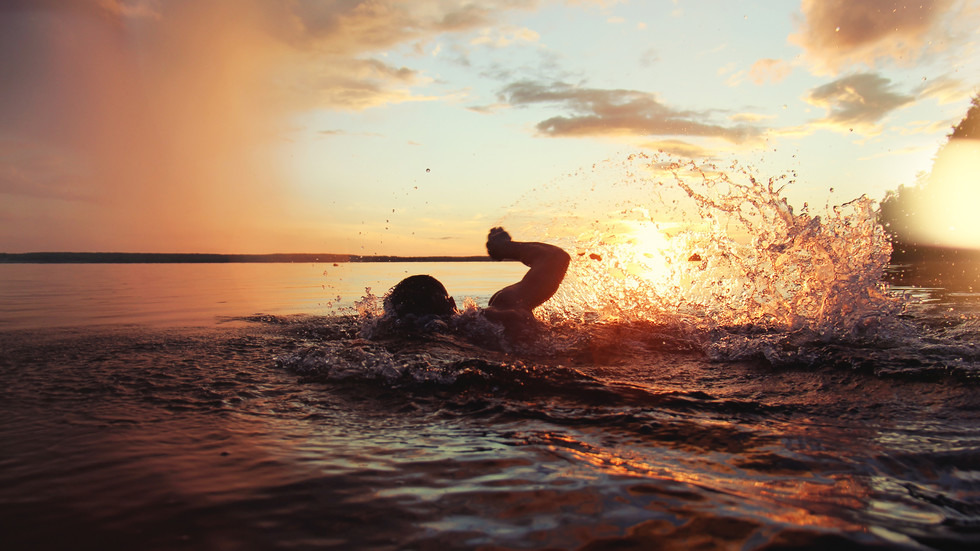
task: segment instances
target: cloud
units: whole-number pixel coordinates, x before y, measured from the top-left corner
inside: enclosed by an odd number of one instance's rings
[[[746,113],[737,113],[730,116],[729,118],[732,122],[739,123],[757,123],[766,120],[776,118],[775,115],[762,114],[745,112]]]
[[[581,81],[584,77],[581,72],[571,71],[564,68],[562,55],[556,51],[543,48],[535,48],[529,52],[525,51],[524,54],[519,61],[510,56],[505,59],[495,61],[489,64],[486,68],[479,71],[481,77],[505,83],[528,80],[543,81]]]
[[[305,49],[314,49],[323,54],[352,55],[385,50],[396,45],[439,33],[464,31],[488,26],[494,23],[498,7],[496,2],[475,3],[459,1],[440,2],[428,1],[407,3],[391,0],[374,1],[324,2],[316,0],[295,0],[291,2],[259,2],[264,12],[264,18],[273,33],[280,39]]]
[[[540,104],[556,106],[570,112],[570,115],[553,117],[538,123],[537,128],[542,134],[557,137],[611,136],[620,135],[657,136],[689,136],[721,138],[733,143],[741,143],[760,134],[759,129],[747,125],[725,126],[710,123],[710,114],[703,112],[677,110],[662,104],[653,94],[632,90],[612,90],[577,87],[562,83],[546,84],[524,81],[511,84],[502,91],[502,100],[514,106],[526,106]]]
[[[534,31],[498,23],[502,10],[516,8],[510,1],[472,3],[461,0],[433,0],[407,3],[394,0],[339,2],[324,2],[316,0],[299,0],[272,3],[255,1],[262,12],[262,31],[283,46],[287,54],[278,71],[278,80],[284,84],[279,90],[301,109],[328,108],[359,110],[386,104],[436,99],[431,97],[414,95],[412,89],[432,81],[411,68],[390,66],[378,57],[385,52],[402,44],[415,44],[416,55],[421,45],[442,34],[478,31],[473,44],[502,47],[518,42],[533,42],[539,38]],[[453,45],[456,62],[469,65],[467,54],[459,45]]]
[[[484,114],[491,114],[501,110],[509,107],[509,105],[502,103],[493,103],[495,104],[481,105],[475,105],[466,107],[466,109],[477,113]]]
[[[530,29],[524,28],[509,27],[505,28],[485,28],[480,31],[477,36],[470,41],[470,45],[485,45],[497,48],[503,48],[516,43],[530,43],[537,42],[540,38],[538,33]]]
[[[950,77],[943,76],[926,81],[920,86],[915,91],[918,96],[925,98],[931,97],[936,99],[941,104],[949,104],[968,101],[972,94],[972,90],[961,81]]]
[[[427,101],[436,99],[432,96],[416,95],[411,88],[430,81],[416,71],[405,67],[394,67],[379,60],[338,57],[328,57],[320,60],[304,63],[301,70],[296,71],[290,80],[292,86],[282,91],[287,102],[297,110],[324,108],[351,110],[362,110],[381,105],[417,101]]]
[[[826,109],[828,115],[815,123],[843,131],[859,130],[868,133],[876,133],[878,123],[893,111],[914,101],[914,97],[895,92],[890,80],[873,73],[863,73],[845,77],[811,90],[805,100],[812,105]]]
[[[953,0],[921,0],[911,3],[900,0],[803,0],[801,9],[803,17],[797,33],[790,36],[789,41],[803,48],[816,74],[836,74],[857,63],[872,67],[882,59],[903,63],[911,63],[949,41],[950,23],[963,8]]]
[[[725,82],[727,87],[739,87],[747,78],[757,85],[763,85],[767,82],[778,83],[787,77],[792,72],[792,68],[786,61],[768,58],[764,58],[755,62],[749,70],[735,70],[736,64],[731,62],[718,69],[718,75],[723,76],[730,73]]]
[[[694,159],[701,159],[711,157],[714,153],[706,148],[680,140],[661,140],[642,144],[645,148],[671,154],[677,156]]]
[[[920,120],[912,121],[905,125],[897,129],[898,133],[903,136],[923,134],[928,135],[934,135],[942,132],[949,133],[950,129],[956,124],[957,119],[947,119],[949,120],[931,121],[926,121]]]
[[[816,129],[811,125],[805,124],[803,125],[798,125],[790,127],[785,127],[772,129],[769,133],[772,137],[793,138],[800,138],[812,135]]]
[[[756,61],[752,66],[749,72],[749,77],[756,85],[761,85],[767,82],[778,83],[787,77],[792,70],[789,64],[782,60],[766,58]]]

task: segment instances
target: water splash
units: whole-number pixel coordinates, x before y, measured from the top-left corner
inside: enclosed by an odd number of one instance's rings
[[[354,308],[360,318],[365,319],[374,318],[380,316],[383,312],[380,299],[372,293],[371,287],[365,287],[365,295],[361,299],[354,302]]]
[[[875,202],[863,196],[813,216],[806,205],[798,214],[782,194],[782,187],[794,181],[790,174],[765,179],[735,162],[723,168],[711,163],[680,162],[664,154],[654,156],[632,155],[622,161],[602,163],[559,179],[523,198],[502,224],[521,228],[519,234],[558,243],[574,254],[567,278],[556,296],[542,307],[546,318],[589,321],[651,321],[699,327],[754,326],[782,331],[807,330],[831,336],[869,331],[895,304],[886,294],[882,276],[892,251],[887,236],[875,217]],[[542,211],[555,216],[546,234],[539,229]],[[521,218],[536,212],[536,225]]]

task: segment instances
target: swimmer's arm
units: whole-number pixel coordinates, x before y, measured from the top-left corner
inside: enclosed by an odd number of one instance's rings
[[[540,266],[556,270],[561,269],[562,275],[570,260],[569,255],[560,248],[550,244],[535,242],[521,242],[513,241],[508,233],[500,227],[492,229],[488,235],[487,248],[488,253],[494,260],[517,260],[530,267]]]

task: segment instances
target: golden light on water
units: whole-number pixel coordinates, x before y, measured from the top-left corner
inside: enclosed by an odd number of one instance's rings
[[[771,477],[737,465],[736,457],[729,451],[715,449],[708,451],[696,444],[690,445],[681,444],[679,448],[661,447],[657,459],[626,448],[615,450],[603,448],[585,438],[579,438],[570,434],[553,431],[536,434],[554,454],[570,457],[607,475],[619,477],[644,477],[649,480],[687,486],[694,496],[701,491],[714,489],[758,503],[779,504],[771,508],[757,507],[754,512],[773,521],[803,526],[851,530],[857,528],[848,521],[800,505],[816,503],[851,510],[862,510],[869,499],[869,488],[863,480],[847,476],[829,477],[822,479]],[[736,428],[724,422],[711,428],[723,433],[737,432]],[[701,454],[698,462],[687,464],[690,451]],[[656,491],[656,486],[644,486],[646,492]],[[684,425],[678,425],[673,430],[684,430]]]

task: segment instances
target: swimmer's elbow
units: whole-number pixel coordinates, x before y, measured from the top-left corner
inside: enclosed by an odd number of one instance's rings
[[[560,265],[561,265],[563,270],[567,270],[571,260],[570,256],[567,252],[562,249],[556,247],[555,251],[555,262]]]

